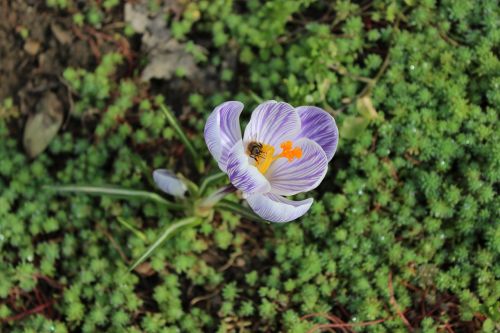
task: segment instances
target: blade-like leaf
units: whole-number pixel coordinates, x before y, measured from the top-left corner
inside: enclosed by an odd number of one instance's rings
[[[186,135],[184,131],[179,124],[176,118],[166,106],[162,105],[160,106],[168,122],[185,146],[188,151],[192,156],[195,162],[195,163],[197,169],[201,174],[204,170],[204,165],[202,160]]]
[[[237,188],[235,187],[231,184],[229,184],[217,190],[206,197],[201,201],[199,202],[198,207],[202,209],[203,210],[210,209],[216,205],[219,201],[228,195],[237,191]]]
[[[46,186],[43,188],[61,193],[84,193],[94,195],[112,196],[126,198],[141,198],[155,201],[171,209],[180,210],[184,209],[183,205],[171,202],[165,199],[156,193],[140,190],[136,190],[120,188],[108,186],[96,186],[74,185],[55,185],[53,186]]]
[[[201,219],[194,217],[190,217],[178,221],[168,226],[155,241],[134,263],[130,268],[129,271],[133,270],[139,265],[145,261],[164,241],[176,231],[184,227],[190,226],[194,226],[200,223]]]
[[[124,219],[120,217],[117,217],[118,222],[128,229],[138,237],[142,240],[145,241],[147,240],[146,235],[139,230],[131,224]]]
[[[269,223],[269,222],[263,219],[249,209],[240,205],[240,204],[230,201],[226,199],[223,199],[219,201],[219,203],[214,207],[217,209],[228,211],[239,215],[253,221]]]
[[[201,194],[202,196],[209,186],[215,183],[219,180],[227,177],[226,173],[221,172],[208,176],[205,178],[203,180],[199,190],[200,196]]]
[[[145,160],[135,153],[132,153],[130,156],[131,161],[141,172],[145,177],[151,188],[155,188],[157,186],[156,185],[152,177],[152,170],[145,161]]]

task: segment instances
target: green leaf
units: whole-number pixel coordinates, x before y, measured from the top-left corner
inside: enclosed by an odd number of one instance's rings
[[[367,127],[370,121],[366,118],[353,116],[347,116],[344,120],[340,129],[340,137],[347,139],[354,139],[360,135]]]
[[[97,186],[75,185],[55,185],[53,186],[44,186],[45,189],[61,193],[84,193],[94,195],[112,196],[126,198],[135,198],[152,200],[169,208],[177,210],[184,210],[184,205],[173,203],[165,199],[156,193],[140,190],[135,190],[120,188],[109,186]]]
[[[206,190],[207,190],[209,186],[215,183],[221,179],[223,179],[227,177],[226,173],[220,172],[215,174],[205,177],[207,178],[204,178],[200,186],[199,192],[201,196],[202,195],[203,195]]]
[[[131,224],[124,219],[120,217],[117,217],[118,222],[133,233],[142,240],[144,241],[148,240],[147,239],[146,235],[139,230]]]
[[[255,102],[259,103],[259,104],[264,102],[264,99],[259,96],[251,90],[249,90],[250,97],[251,96],[254,100]]]
[[[397,2],[392,2],[387,8],[386,13],[386,17],[387,21],[391,22],[395,22],[394,21],[398,12]]]
[[[131,161],[135,164],[133,165],[137,166],[146,177],[147,181],[150,185],[152,188],[156,188],[157,186],[152,176],[152,170],[140,156],[136,154],[131,154]]]
[[[198,154],[191,142],[186,135],[184,131],[179,124],[176,118],[165,105],[160,105],[161,109],[163,112],[168,122],[185,146],[187,150],[191,155],[194,159],[197,170],[201,173],[204,171],[204,165],[203,161]]]
[[[226,199],[223,199],[219,201],[219,203],[214,208],[218,209],[231,212],[253,221],[269,223],[269,222],[259,217],[259,216],[249,209],[240,205],[240,204],[230,201]]]
[[[129,272],[133,270],[142,263],[170,236],[176,231],[182,228],[189,226],[194,226],[198,224],[202,221],[200,218],[194,217],[187,217],[189,218],[182,219],[168,226],[164,230],[151,246],[139,257],[129,269]]]
[[[366,95],[366,96],[361,97],[357,100],[356,105],[358,111],[365,119],[369,120],[373,120],[380,116],[378,114],[372,103],[370,96]]]

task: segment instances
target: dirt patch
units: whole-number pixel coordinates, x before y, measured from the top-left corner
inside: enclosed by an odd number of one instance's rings
[[[0,24],[0,59],[0,100],[9,97],[14,97],[24,108],[32,106],[27,97],[33,94],[37,95],[47,90],[55,90],[62,85],[60,79],[63,69],[68,66],[85,67],[92,65],[95,60],[86,42],[82,40],[78,40],[72,30],[71,15],[56,16],[41,5],[33,5],[19,1],[14,2],[3,2]]]

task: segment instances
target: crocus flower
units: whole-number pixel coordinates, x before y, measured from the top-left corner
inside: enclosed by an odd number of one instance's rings
[[[153,172],[153,178],[158,187],[164,192],[176,197],[184,198],[185,194],[187,190],[187,187],[184,182],[171,171],[164,169],[158,169]]]
[[[254,111],[242,137],[239,118],[244,106],[241,102],[229,101],[216,107],[207,120],[204,133],[206,144],[221,170],[227,174],[232,184],[240,190],[254,212],[264,219],[273,222],[288,222],[303,216],[312,205],[313,199],[294,201],[285,197],[312,190],[317,187],[326,175],[328,164],[336,150],[338,139],[338,131],[334,118],[322,109],[312,106],[303,106],[295,108],[285,102],[267,101],[259,105]]]

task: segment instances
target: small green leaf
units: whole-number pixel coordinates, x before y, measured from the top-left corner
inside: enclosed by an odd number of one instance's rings
[[[210,186],[218,181],[227,177],[226,173],[220,172],[219,173],[213,174],[204,178],[200,186],[199,191],[200,195],[203,195],[208,188]]]
[[[392,2],[387,8],[386,13],[386,17],[387,21],[392,22],[394,22],[396,16],[398,11],[398,8],[396,2]]]
[[[249,90],[249,93],[251,97],[252,97],[255,102],[259,103],[259,104],[264,102],[264,99],[256,94],[256,93],[251,90]]]
[[[145,176],[147,181],[152,188],[156,188],[156,184],[153,179],[152,175],[152,171],[151,169],[144,160],[139,155],[135,154],[131,154],[131,159],[135,166],[138,167]]]
[[[203,161],[200,157],[188,138],[184,131],[179,124],[176,118],[166,106],[160,105],[161,109],[163,112],[168,122],[185,146],[187,150],[191,155],[194,159],[197,170],[201,173],[204,171],[204,166]]]
[[[160,235],[155,241],[134,263],[129,269],[129,272],[133,270],[142,263],[170,236],[176,231],[184,227],[190,226],[194,226],[200,223],[202,220],[196,217],[187,217],[189,218],[182,219],[168,226]]]
[[[347,139],[354,139],[360,135],[367,127],[370,121],[366,118],[353,116],[349,116],[345,118],[340,130],[340,137]]]
[[[360,98],[356,101],[356,106],[358,110],[359,113],[365,118],[369,120],[373,120],[377,118],[378,114],[372,103],[371,97],[367,95]]]
[[[120,217],[117,217],[118,222],[133,233],[142,240],[144,241],[148,240],[147,239],[146,235],[139,230],[131,224],[124,219]]]

